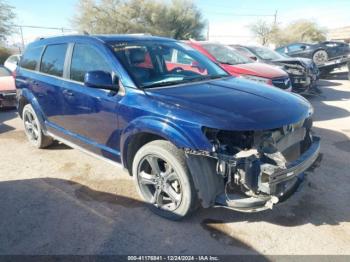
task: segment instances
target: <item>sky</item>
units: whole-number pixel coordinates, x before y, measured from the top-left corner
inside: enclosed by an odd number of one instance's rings
[[[240,43],[253,42],[254,39],[249,30],[250,25],[260,19],[273,22],[275,12],[277,11],[277,22],[282,25],[298,19],[309,19],[319,23],[323,28],[330,29],[345,26],[350,26],[350,0],[242,0],[194,0],[201,11],[208,24],[210,40],[234,43]],[[25,25],[72,28],[71,21],[77,11],[76,8],[77,0],[54,0],[50,1],[46,0],[6,0],[10,5],[14,6],[17,14],[16,24]],[[61,34],[60,30],[33,29],[23,28],[24,39],[26,43],[40,36]],[[15,35],[8,40],[11,42],[21,42],[20,35]]]

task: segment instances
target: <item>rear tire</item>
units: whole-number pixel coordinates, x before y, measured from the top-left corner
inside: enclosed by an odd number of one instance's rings
[[[158,215],[171,220],[179,220],[193,212],[198,207],[197,202],[197,197],[192,179],[186,163],[184,153],[169,142],[164,140],[157,140],[148,143],[139,149],[135,156],[133,163],[132,172],[137,189],[141,197],[150,205],[150,209]]]
[[[41,149],[46,147],[52,144],[53,140],[52,138],[43,134],[41,125],[36,113],[31,105],[32,104],[28,104],[24,106],[22,113],[22,121],[23,119],[25,133],[30,143],[35,147]]]

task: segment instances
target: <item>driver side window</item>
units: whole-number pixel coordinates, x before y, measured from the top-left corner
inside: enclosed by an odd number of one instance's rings
[[[292,44],[294,45],[290,45],[288,48],[288,51],[291,52],[295,52],[300,51],[302,50],[302,46],[305,46],[302,44]]]

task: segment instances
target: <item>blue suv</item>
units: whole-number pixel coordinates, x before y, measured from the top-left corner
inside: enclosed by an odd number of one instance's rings
[[[305,99],[297,95],[231,76],[216,64],[184,43],[161,37],[127,35],[65,36],[38,40],[27,47],[17,70],[16,81],[19,114],[23,120],[26,136],[36,148],[45,148],[56,140],[115,164],[121,164],[134,178],[136,186],[141,196],[154,212],[169,219],[180,219],[200,207],[220,206],[244,212],[253,212],[267,209],[291,195],[299,185],[305,170],[311,166],[318,156],[320,144],[318,137],[313,136],[311,131],[313,108]]]

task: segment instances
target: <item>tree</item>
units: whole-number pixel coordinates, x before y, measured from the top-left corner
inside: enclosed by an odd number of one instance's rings
[[[273,44],[279,46],[295,42],[318,42],[326,40],[325,30],[321,28],[318,24],[312,21],[302,19],[295,21],[289,24],[284,27],[281,27],[274,23],[270,24],[266,21],[260,20],[251,26],[251,30],[256,37],[258,38],[262,45]]]
[[[13,31],[13,19],[15,18],[15,14],[13,10],[13,7],[7,4],[5,1],[1,0],[0,1],[0,41],[6,39],[6,36],[11,34]]]
[[[279,30],[278,26],[274,23],[269,23],[266,21],[262,20],[258,20],[256,23],[251,25],[250,28],[254,35],[258,38],[259,42],[263,45],[267,45],[271,42],[272,42],[275,37],[276,39],[276,36]]]
[[[114,33],[147,33],[175,38],[178,39],[201,38],[203,29],[205,26],[201,13],[193,2],[184,0],[172,0],[170,3],[157,0],[102,0],[98,1],[94,0],[80,0],[77,7],[77,14],[72,23],[81,31],[86,31],[90,33],[103,33],[107,34]]]
[[[318,42],[326,40],[326,31],[322,28],[315,22],[307,20],[301,19],[303,20],[298,20],[291,23],[284,28],[281,32],[279,42],[280,45],[287,44],[293,42]]]

